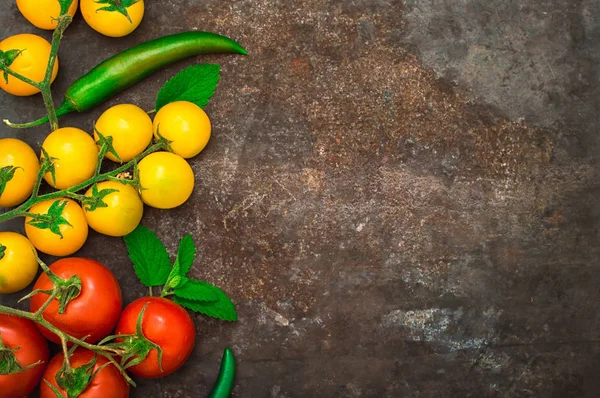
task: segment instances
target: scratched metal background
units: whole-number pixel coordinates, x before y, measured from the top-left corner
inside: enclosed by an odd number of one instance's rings
[[[216,376],[223,346],[232,346],[240,362],[235,397],[597,397],[599,393],[600,334],[599,163],[600,92],[599,77],[600,3],[596,0],[519,1],[507,0],[311,0],[296,2],[280,0],[171,0],[149,2],[142,27],[126,39],[108,39],[95,33],[78,17],[66,35],[60,55],[61,71],[55,87],[57,101],[69,83],[108,56],[150,38],[191,29],[215,31],[241,41],[251,56],[203,56],[171,66],[92,112],[63,118],[61,123],[90,130],[93,120],[111,104],[130,102],[151,110],[157,90],[166,80],[192,61],[221,63],[222,81],[207,110],[214,124],[214,137],[206,150],[192,162],[198,185],[190,202],[175,211],[147,210],[143,224],[155,229],[173,252],[181,235],[193,232],[200,252],[193,273],[223,287],[238,305],[240,322],[228,324],[196,316],[198,344],[189,363],[178,374],[155,381],[140,381],[134,397],[204,397]],[[146,292],[137,282],[122,241],[93,234],[80,254],[105,262],[118,276],[128,303]],[[0,93],[0,117],[22,122],[44,114],[40,98],[14,98]],[[21,17],[12,1],[0,2],[1,36],[38,31]],[[0,137],[18,136],[38,148],[48,130],[14,131],[0,125]],[[0,297],[1,304],[15,304],[17,296]],[[21,230],[20,221],[0,227]]]

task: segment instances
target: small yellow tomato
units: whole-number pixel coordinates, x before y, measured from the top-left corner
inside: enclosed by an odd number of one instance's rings
[[[194,187],[194,174],[192,169],[188,163],[181,157],[175,154],[168,152],[157,152],[146,156],[138,165],[140,181],[142,188],[141,195],[143,202],[150,206],[161,209],[169,209],[177,207],[186,202],[192,194]]]
[[[56,0],[17,0],[17,6],[19,10],[26,19],[35,26],[41,29],[50,30],[54,30],[57,26],[57,19],[60,15],[60,3]],[[68,11],[68,15],[74,16],[78,7],[78,0],[74,0]]]
[[[128,162],[140,154],[148,147],[152,140],[152,121],[146,112],[137,106],[129,104],[120,104],[112,107],[105,111],[96,122],[96,129],[104,136],[113,138],[112,144],[119,157],[122,162]],[[120,161],[111,153],[107,152],[106,157],[115,162]],[[96,141],[100,140],[98,135],[95,131],[94,136]]]
[[[85,21],[92,28],[103,35],[111,37],[123,37],[133,32],[140,24],[144,15],[145,8],[143,0],[136,1],[134,0],[123,0],[115,1],[113,5],[95,0],[81,0],[81,11]]]
[[[95,210],[91,211],[88,206],[84,206],[85,215],[89,226],[97,232],[108,236],[121,237],[131,233],[139,224],[143,215],[143,204],[136,189],[129,185],[113,181],[106,181],[97,184],[96,188],[99,193],[105,190],[117,190],[111,193],[102,198],[107,207],[97,207]],[[90,188],[85,195],[89,197],[93,196],[93,188]]]
[[[31,214],[47,214],[52,205],[58,201],[62,206],[66,201],[66,205],[62,211],[61,216],[69,223],[59,225],[59,230],[63,237],[54,233],[49,229],[40,229],[30,223],[32,217],[26,217],[25,224],[25,231],[27,236],[33,245],[40,251],[47,254],[55,256],[67,256],[71,255],[80,249],[86,241],[88,236],[88,225],[83,211],[79,204],[70,199],[60,198],[41,202],[33,206],[29,211]]]
[[[191,158],[197,155],[205,148],[209,141],[211,136],[211,123],[207,115],[202,108],[190,102],[184,101],[177,101],[166,105],[159,110],[153,122],[153,127],[155,138],[158,139],[159,135],[170,141],[173,152],[185,158]]]
[[[7,294],[14,293],[24,289],[35,279],[38,269],[38,264],[36,258],[35,250],[31,243],[22,235],[12,232],[0,232],[0,294]]]
[[[32,193],[40,166],[39,161],[35,153],[31,147],[21,140],[9,138],[0,139],[0,207],[10,207],[15,206],[25,201]],[[3,191],[3,178],[8,174],[13,174],[12,178],[6,184]]]
[[[54,161],[56,183],[54,183],[51,173],[47,172],[43,178],[53,187],[59,189],[67,189],[86,181],[94,175],[98,160],[98,150],[95,142],[89,134],[80,129],[67,127],[56,130],[49,135],[43,143],[42,147]]]
[[[51,50],[51,46],[49,42],[42,37],[32,34],[19,34],[5,39],[0,44],[0,51],[7,52],[11,50],[15,50],[22,51],[14,60],[10,65],[10,69],[36,82],[40,82],[44,79]],[[5,91],[16,96],[29,96],[39,93],[38,89],[29,84],[17,79],[12,76],[8,76],[8,84],[1,75],[0,88]],[[59,66],[58,57],[53,70],[52,79],[53,82],[58,72]]]

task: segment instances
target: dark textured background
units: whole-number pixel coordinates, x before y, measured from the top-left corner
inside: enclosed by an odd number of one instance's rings
[[[600,125],[600,3],[596,0],[527,1],[497,0],[331,0],[283,1],[170,0],[149,2],[143,26],[126,39],[109,39],[96,34],[77,16],[60,52],[61,71],[55,86],[57,100],[70,82],[113,53],[150,38],[191,29],[215,31],[241,41],[251,56],[202,56],[195,61],[221,63],[222,81],[207,110],[214,124],[214,136],[208,148],[192,162],[198,185],[190,202],[175,211],[147,210],[143,223],[155,230],[173,252],[181,235],[193,232],[200,252],[193,273],[221,286],[233,297],[241,319],[233,325],[197,316],[198,344],[190,361],[178,374],[156,381],[141,381],[133,397],[204,397],[215,379],[223,346],[232,345],[240,363],[235,397],[599,397],[600,323],[597,307],[600,291],[598,132]],[[127,303],[146,292],[137,282],[122,241],[93,234],[80,254],[106,262],[121,280]],[[111,104],[130,102],[151,110],[159,86],[192,60],[168,68],[92,112],[63,118],[61,123],[90,130],[92,121]],[[16,98],[0,93],[0,117],[22,122],[44,114],[40,98]],[[38,32],[20,16],[12,0],[0,3],[1,37],[23,32]],[[17,136],[38,148],[47,133],[46,127],[20,132],[0,125],[0,136]],[[14,304],[17,296],[0,298],[2,304]],[[19,221],[1,228],[22,228]]]

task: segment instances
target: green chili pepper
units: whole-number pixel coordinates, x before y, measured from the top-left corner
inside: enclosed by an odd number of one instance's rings
[[[233,390],[236,369],[235,364],[235,358],[232,351],[228,348],[225,348],[219,374],[216,382],[208,398],[228,398]]]
[[[193,31],[176,34],[156,39],[136,46],[122,52],[104,61],[76,81],[67,89],[64,102],[57,110],[57,116],[61,116],[75,111],[82,112],[92,109],[114,95],[134,85],[155,71],[182,59],[201,54],[214,53],[234,53],[247,55],[246,50],[238,43],[224,36],[208,32]],[[48,122],[48,116],[36,121],[20,125],[12,126],[25,128],[41,125]]]

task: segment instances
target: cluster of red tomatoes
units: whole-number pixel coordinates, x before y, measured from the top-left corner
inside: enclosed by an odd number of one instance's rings
[[[158,349],[152,349],[141,362],[128,368],[127,372],[140,378],[155,378],[165,376],[177,370],[189,357],[195,345],[195,328],[192,319],[182,307],[167,299],[155,297],[146,297],[135,301],[122,310],[121,290],[115,277],[106,266],[94,260],[79,258],[64,258],[51,265],[50,270],[61,279],[67,280],[76,274],[81,280],[81,293],[67,305],[65,311],[61,315],[58,300],[53,300],[42,313],[44,319],[64,333],[91,344],[96,344],[113,333],[118,336],[115,341],[122,342],[136,334],[136,326],[142,313],[142,335],[163,352],[160,358]],[[64,394],[56,380],[65,359],[61,352],[48,361],[50,353],[47,339],[54,343],[60,343],[58,336],[43,327],[25,319],[7,315],[0,315],[0,353],[7,349],[13,352],[19,365],[25,368],[40,361],[40,364],[24,371],[0,376],[0,397],[20,397],[29,395],[40,384],[40,398],[54,398],[55,394],[47,382]],[[87,388],[80,396],[84,398],[124,398],[129,396],[129,386],[115,365],[105,366],[109,360],[98,354],[92,373],[101,369],[93,378]],[[72,368],[78,368],[90,363],[96,354],[89,350],[80,347],[75,350],[69,360]],[[31,297],[30,310],[33,314],[45,304],[49,296],[40,292]],[[41,274],[34,287],[43,291],[51,290],[54,286],[47,274]]]

